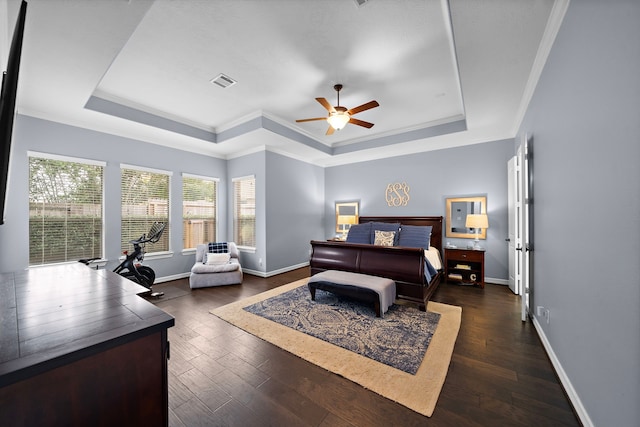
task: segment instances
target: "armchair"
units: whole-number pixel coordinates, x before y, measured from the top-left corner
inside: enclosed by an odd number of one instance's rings
[[[208,244],[197,244],[196,251],[195,263],[192,268],[189,279],[190,288],[197,288],[237,284],[241,284],[243,276],[242,268],[239,261],[239,252],[234,242],[227,242],[228,254],[228,260],[224,259],[226,257],[220,257],[221,254],[212,254],[212,258],[217,258],[208,264],[205,255],[208,255]]]

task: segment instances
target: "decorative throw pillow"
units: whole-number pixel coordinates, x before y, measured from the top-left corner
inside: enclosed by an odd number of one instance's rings
[[[356,224],[351,226],[348,233],[347,237],[346,242],[351,243],[368,244],[372,244],[371,233],[371,223],[366,223],[364,224]]]
[[[229,262],[230,258],[230,254],[228,253],[208,253],[206,258],[206,262],[204,262],[208,265],[216,265],[225,264]]]
[[[208,253],[225,253],[229,252],[227,242],[212,242],[208,243]]]
[[[396,232],[392,231],[387,231],[375,230],[375,236],[374,245],[385,246],[393,246]]]
[[[391,231],[395,232],[394,245],[397,245],[399,235],[400,223],[395,223],[375,222],[371,222],[371,242],[375,242],[375,230],[386,231]]]

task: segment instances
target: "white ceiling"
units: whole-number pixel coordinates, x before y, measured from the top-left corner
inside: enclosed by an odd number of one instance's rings
[[[19,113],[227,159],[261,149],[265,149],[326,166],[514,137],[562,17],[561,7],[553,0],[370,0],[360,8],[355,0],[95,0],[29,0],[18,97]],[[296,119],[326,116],[326,111],[314,98],[323,97],[336,106],[335,83],[344,84],[339,103],[348,109],[375,99],[381,106],[358,114],[356,118],[376,123],[372,129],[351,125],[326,137],[327,122],[295,123]],[[239,81],[226,90],[209,82],[221,72]],[[18,3],[10,0],[4,12],[12,28]]]

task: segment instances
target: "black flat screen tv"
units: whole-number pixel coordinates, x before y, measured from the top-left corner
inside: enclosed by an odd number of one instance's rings
[[[10,156],[13,128],[15,113],[19,70],[26,16],[27,2],[23,0],[21,4],[9,51],[6,70],[3,74],[0,96],[0,224],[4,224],[4,219],[6,198],[8,183],[8,178]]]

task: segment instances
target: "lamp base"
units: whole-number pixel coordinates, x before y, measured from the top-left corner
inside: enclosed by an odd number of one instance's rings
[[[479,240],[474,240],[473,249],[474,250],[483,250],[485,249],[481,247],[479,243]]]

